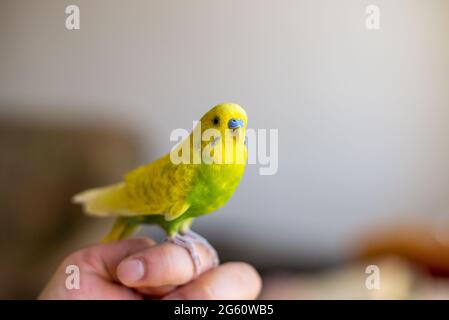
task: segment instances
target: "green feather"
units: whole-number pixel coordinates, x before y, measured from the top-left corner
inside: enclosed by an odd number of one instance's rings
[[[168,221],[162,216],[144,216],[133,218],[134,223],[157,224],[166,231],[169,236],[176,234],[187,220],[210,213],[221,207],[230,199],[237,187],[243,174],[245,166],[241,164],[214,164],[212,165],[202,164],[198,166],[197,176],[194,180],[192,190],[188,196],[187,201],[191,204],[190,207],[186,212],[176,219]]]

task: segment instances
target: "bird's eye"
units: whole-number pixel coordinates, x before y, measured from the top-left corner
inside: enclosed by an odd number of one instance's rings
[[[218,125],[220,122],[220,118],[217,116],[213,118],[213,123],[214,125]]]

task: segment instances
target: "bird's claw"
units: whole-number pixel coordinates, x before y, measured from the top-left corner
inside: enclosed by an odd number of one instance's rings
[[[212,258],[212,267],[214,267],[218,266],[220,262],[219,257],[217,252],[211,244],[202,236],[189,229],[187,230],[182,232],[182,234],[192,239],[194,242],[202,244],[206,249]]]
[[[188,237],[180,234],[176,234],[176,235],[168,238],[166,242],[172,243],[186,249],[189,253],[192,259],[193,264],[194,268],[194,277],[196,277],[200,274],[201,266],[201,261],[193,240],[192,240]]]
[[[174,244],[186,249],[189,253],[192,259],[194,267],[194,276],[196,277],[200,274],[201,268],[201,260],[195,245],[195,243],[202,244],[206,248],[207,252],[211,255],[212,259],[212,267],[215,267],[219,265],[219,259],[218,255],[216,251],[212,246],[205,238],[198,234],[190,230],[188,230],[168,238],[167,241]]]

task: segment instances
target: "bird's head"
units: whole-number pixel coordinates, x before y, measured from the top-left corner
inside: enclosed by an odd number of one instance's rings
[[[237,138],[241,138],[244,139],[246,124],[247,126],[247,116],[245,110],[240,106],[236,104],[232,103],[223,103],[214,107],[205,114],[201,119],[201,129],[203,132],[208,129],[214,129],[220,131],[220,134],[224,137],[226,132],[230,133]]]
[[[245,110],[239,105],[232,103],[222,103],[214,107],[204,114],[187,139],[186,139],[170,152],[170,156],[175,155],[177,164],[180,155],[183,163],[192,163],[196,164],[198,159],[197,154],[205,163],[212,164],[246,164],[246,153],[245,133],[247,122],[247,116]],[[190,152],[193,148],[194,152]]]

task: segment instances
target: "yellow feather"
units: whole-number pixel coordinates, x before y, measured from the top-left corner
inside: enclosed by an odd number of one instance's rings
[[[233,193],[242,175],[246,160],[246,151],[244,144],[245,129],[247,121],[246,112],[239,106],[234,104],[226,103],[217,106],[212,109],[201,118],[201,133],[208,129],[219,129],[222,138],[212,150],[211,156],[226,159],[230,158],[233,165],[223,164],[214,164],[208,165],[192,163],[186,164],[182,163],[176,164],[171,161],[170,153],[151,163],[140,167],[127,174],[123,182],[109,186],[88,190],[73,197],[73,201],[83,205],[85,212],[91,215],[104,217],[113,216],[119,217],[108,235],[102,240],[106,242],[124,238],[133,232],[137,226],[136,221],[145,221],[135,219],[131,222],[132,217],[142,217],[150,215],[162,215],[166,223],[159,222],[167,228],[167,224],[177,221],[167,232],[172,233],[177,231],[179,227],[188,227],[193,219],[186,220],[185,224],[177,226],[182,222],[177,219],[187,212],[194,211],[198,214],[206,214],[223,205]],[[235,137],[229,137],[237,141],[230,151],[219,147],[225,144],[225,132],[228,128],[228,121],[233,118],[241,120],[243,124]],[[210,145],[211,141],[200,141],[198,146],[193,144],[194,138],[193,133],[180,145],[188,145],[191,151],[189,158],[193,161],[193,156],[201,155],[201,150]],[[243,162],[237,165],[236,148],[243,150]],[[221,121],[214,121],[220,116]]]

